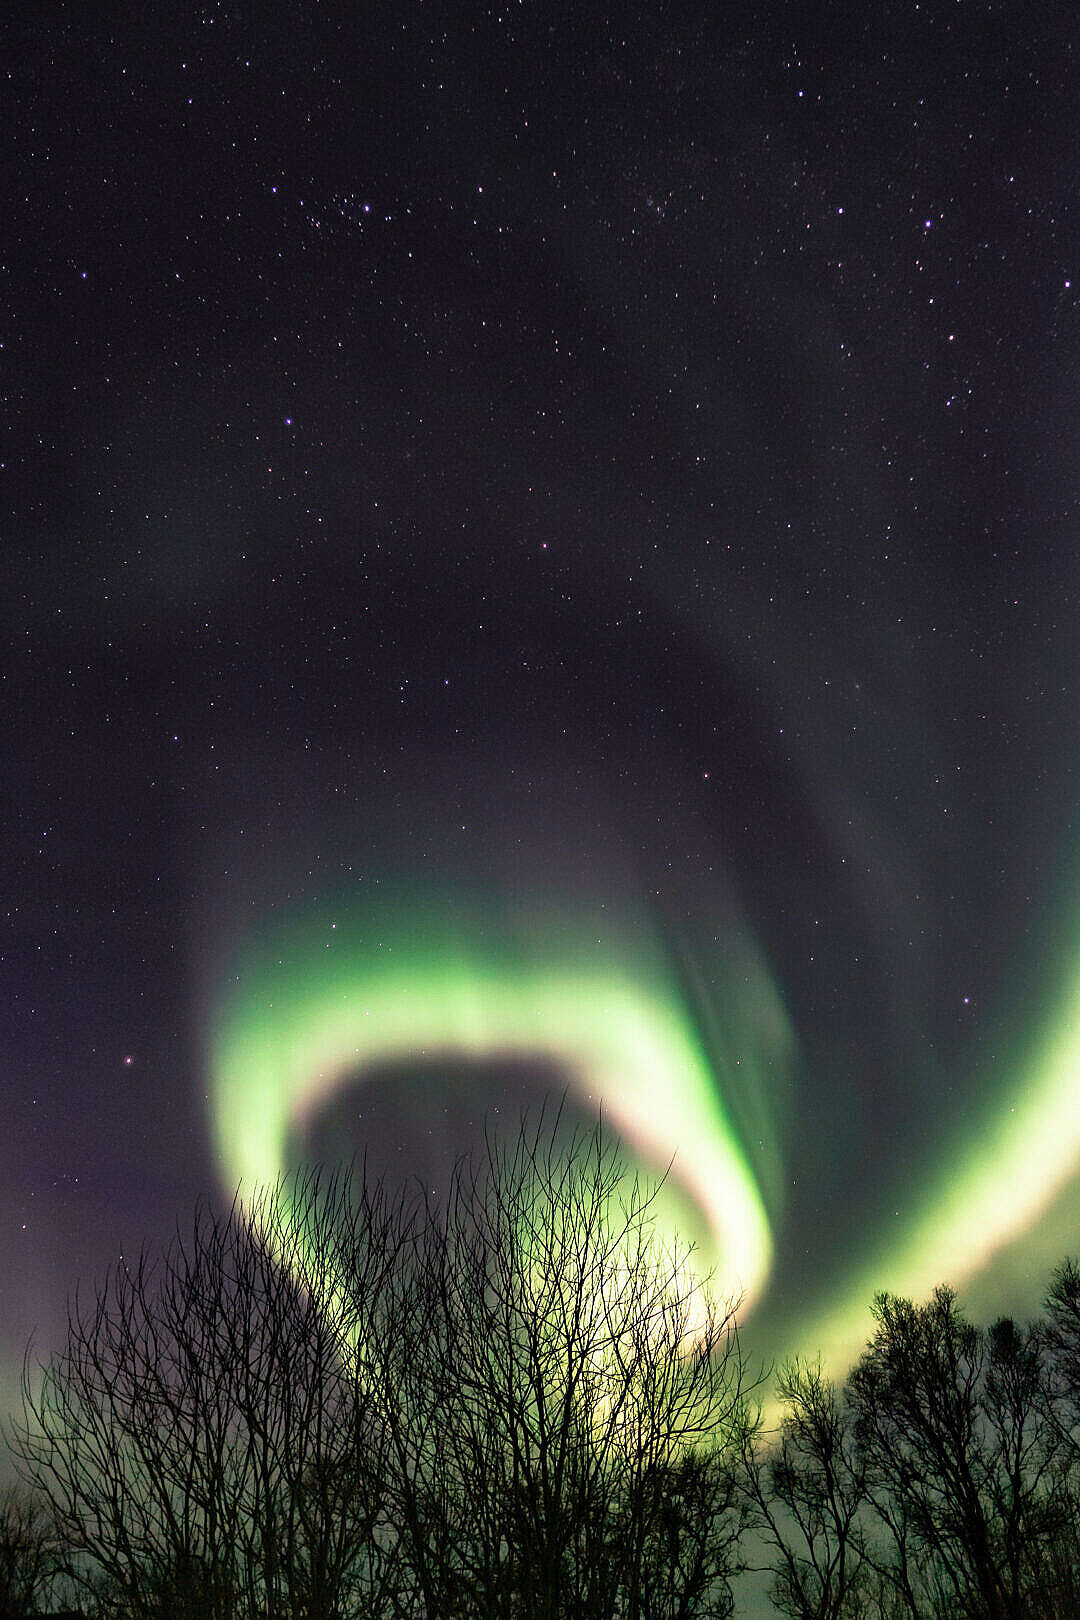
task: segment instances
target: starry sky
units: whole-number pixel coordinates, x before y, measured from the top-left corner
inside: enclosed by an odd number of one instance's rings
[[[1077,25],[1061,4],[670,6],[244,3],[114,8],[29,3],[7,25],[0,301],[3,838],[0,842],[0,1397],[9,1401],[29,1334],[42,1354],[58,1344],[67,1294],[125,1250],[165,1240],[196,1204],[295,1163],[365,1150],[377,1169],[430,1182],[496,1118],[565,1094],[574,1118],[603,1116],[646,1170],[672,1164],[667,1215],[745,1296],[748,1340],[765,1354],[822,1349],[839,1370],[865,1339],[872,1290],[960,1282],[979,1311],[1034,1308],[1050,1266],[1080,1243],[1080,688],[1077,376]]]

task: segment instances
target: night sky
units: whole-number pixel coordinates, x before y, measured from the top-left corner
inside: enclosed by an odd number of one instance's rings
[[[432,1184],[483,1125],[558,1095],[586,1123],[601,1110],[638,1164],[671,1171],[671,1212],[747,1296],[747,1341],[767,1354],[823,1349],[840,1370],[866,1336],[870,1293],[956,1280],[980,1312],[1035,1308],[1051,1264],[1080,1248],[1080,634],[1076,20],[1068,4],[707,5],[237,4],[195,6],[23,5],[5,26],[0,296],[3,837],[0,841],[0,1386],[8,1402],[30,1332],[43,1355],[58,1344],[68,1292],[233,1189],[305,1160],[368,1151],[372,1166]]]

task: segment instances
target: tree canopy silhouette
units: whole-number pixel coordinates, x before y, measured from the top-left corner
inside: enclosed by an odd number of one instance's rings
[[[776,1447],[750,1447],[746,1478],[756,1527],[773,1552],[774,1604],[794,1620],[859,1620],[882,1616],[926,1620],[1062,1620],[1080,1613],[1079,1363],[1080,1275],[1068,1262],[1053,1279],[1046,1321],[1023,1327],[1006,1318],[983,1330],[967,1320],[952,1290],[942,1287],[923,1305],[882,1293],[873,1303],[874,1334],[841,1392],[815,1368],[793,1363],[778,1380],[785,1409]]]
[[[755,1418],[730,1304],[717,1304],[678,1251],[658,1239],[654,1188],[633,1177],[600,1130],[578,1135],[541,1116],[507,1144],[491,1133],[477,1162],[458,1164],[442,1201],[368,1182],[361,1172],[300,1173],[219,1217],[206,1209],[162,1256],[119,1265],[92,1297],[73,1300],[65,1350],[25,1392],[25,1414],[14,1440],[25,1478],[47,1505],[69,1554],[70,1574],[99,1607],[115,1615],[206,1617],[490,1617],[494,1620],[686,1620],[732,1613],[730,1581],[746,1510],[735,1467]]]

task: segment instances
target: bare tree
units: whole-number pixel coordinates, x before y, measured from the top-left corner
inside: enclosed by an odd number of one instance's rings
[[[773,1551],[774,1603],[795,1620],[1031,1620],[1063,1620],[1078,1613],[1078,1432],[1080,1276],[1066,1266],[1055,1277],[1048,1322],[1022,1328],[1006,1318],[985,1331],[967,1322],[950,1289],[939,1289],[923,1307],[882,1294],[874,1304],[875,1332],[841,1395],[815,1368],[791,1363],[777,1381],[786,1410],[774,1445],[749,1447],[745,1472],[757,1531]]]
[[[1040,1558],[1057,1526],[1058,1451],[1044,1416],[1044,1368],[1040,1333],[1003,1320],[986,1333],[966,1321],[951,1290],[940,1288],[924,1307],[882,1294],[874,1303],[875,1334],[847,1383],[870,1507],[887,1534],[887,1555],[874,1560],[910,1613],[955,1614],[987,1620],[1024,1620],[1033,1613],[1051,1614]]]
[[[632,1178],[600,1132],[574,1137],[541,1118],[505,1146],[492,1134],[478,1163],[458,1165],[442,1203],[384,1189],[351,1172],[298,1175],[220,1219],[204,1211],[160,1260],[118,1265],[90,1302],[73,1301],[66,1348],[35,1390],[26,1378],[25,1415],[14,1442],[25,1475],[49,1505],[83,1585],[104,1613],[211,1620],[317,1620],[488,1617],[499,1620],[711,1620],[731,1613],[730,1581],[746,1508],[734,1471],[755,1418],[730,1307],[718,1307],[680,1249],[659,1241],[653,1189]]]
[[[777,1394],[786,1407],[775,1444],[764,1448],[753,1444],[746,1455],[746,1476],[755,1527],[773,1554],[773,1601],[778,1611],[794,1620],[843,1620],[866,1613],[873,1573],[866,1559],[866,1482],[864,1465],[855,1445],[851,1415],[838,1389],[825,1377],[819,1364],[806,1365],[796,1360],[787,1364],[777,1376]]]
[[[1064,1617],[1080,1613],[1080,1271],[1075,1260],[1067,1259],[1055,1270],[1048,1293],[1043,1328],[1043,1356],[1046,1374],[1043,1389],[1045,1422],[1057,1441],[1055,1480],[1051,1501],[1053,1518],[1040,1549],[1043,1586],[1051,1600],[1046,1613]]]
[[[553,1619],[563,1616],[660,1620],[731,1613],[729,1585],[744,1509],[735,1489],[734,1462],[754,1418],[731,1309],[718,1307],[688,1265],[689,1254],[661,1243],[655,1218],[656,1190],[631,1177],[600,1131],[567,1137],[541,1119],[506,1145],[490,1135],[479,1165],[458,1167],[443,1211],[428,1210],[393,1307],[379,1320],[380,1340],[365,1340],[395,1398],[385,1417],[398,1455],[399,1524],[424,1613]]]
[[[81,1581],[99,1603],[126,1615],[196,1615],[218,1620],[237,1615],[331,1615],[357,1575],[358,1545],[376,1508],[362,1496],[372,1476],[352,1467],[363,1401],[357,1402],[356,1362],[340,1322],[315,1293],[297,1285],[289,1246],[300,1242],[291,1212],[316,1196],[314,1181],[293,1180],[249,1209],[236,1205],[224,1221],[202,1211],[189,1238],[178,1238],[158,1262],[120,1263],[89,1304],[77,1296],[70,1310],[66,1349],[34,1389],[27,1370],[24,1419],[13,1441],[25,1476],[48,1503]]]
[[[8,1491],[0,1501],[0,1620],[20,1620],[38,1611],[49,1592],[55,1590],[60,1570],[60,1550],[55,1530],[46,1511],[31,1498],[17,1491]]]

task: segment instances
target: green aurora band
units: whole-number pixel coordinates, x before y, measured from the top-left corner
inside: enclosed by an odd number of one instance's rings
[[[875,1293],[885,1291],[922,1301],[942,1282],[961,1288],[1014,1245],[1023,1244],[1080,1171],[1080,944],[1075,927],[1072,959],[1057,996],[1057,1008],[1004,1100],[998,1101],[977,1142],[962,1155],[941,1155],[926,1179],[914,1212],[852,1272],[841,1296],[801,1324],[789,1352],[820,1353],[824,1365],[839,1374],[852,1365],[865,1344],[870,1326],[868,1307]],[[1025,1268],[1040,1287],[1048,1280],[1049,1268],[1064,1256],[1051,1245],[1046,1253],[1032,1254]],[[1075,1227],[1070,1220],[1070,1243],[1075,1244]]]
[[[611,1125],[648,1173],[667,1176],[657,1204],[664,1239],[691,1237],[697,1246],[693,1264],[750,1303],[759,1296],[768,1275],[773,1243],[763,1194],[723,1099],[724,1088],[661,953],[621,944],[605,950],[579,919],[560,918],[555,927],[532,919],[524,952],[490,924],[448,932],[410,915],[360,927],[326,919],[285,931],[281,941],[250,954],[234,978],[234,990],[217,1015],[212,1043],[212,1125],[221,1173],[228,1190],[253,1193],[277,1181],[317,1110],[349,1083],[386,1064],[541,1059],[559,1066],[570,1093]]]
[[[524,951],[490,924],[423,927],[414,911],[365,925],[333,923],[325,914],[246,955],[214,1022],[212,1121],[221,1175],[229,1191],[264,1189],[290,1167],[297,1142],[321,1105],[380,1065],[543,1058],[559,1065],[571,1094],[609,1121],[647,1173],[669,1173],[658,1210],[668,1238],[678,1232],[697,1241],[696,1267],[751,1308],[768,1281],[773,1237],[761,1176],[723,1099],[733,1088],[766,1083],[710,1056],[670,965],[656,949],[642,950],[640,929],[601,948],[584,919],[570,915],[516,932],[530,942]],[[836,1376],[852,1364],[867,1339],[869,1301],[880,1288],[921,1300],[942,1280],[960,1287],[1032,1232],[1080,1166],[1080,957],[1062,986],[1057,1011],[1006,1100],[997,1102],[978,1141],[959,1153],[942,1148],[906,1214],[896,1215],[886,1240],[866,1243],[840,1291],[785,1316],[778,1353],[818,1354]]]

